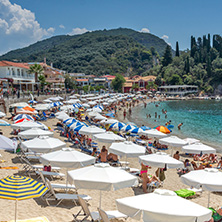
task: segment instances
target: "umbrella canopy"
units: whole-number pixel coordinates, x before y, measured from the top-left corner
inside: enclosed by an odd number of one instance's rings
[[[26,121],[26,122],[29,121],[35,122],[33,120],[25,118],[20,119],[16,120],[15,119],[14,124],[20,123]]]
[[[155,129],[163,133],[168,134],[172,132],[166,127],[164,126],[158,126],[156,127],[155,128]]]
[[[184,166],[184,164],[182,162],[175,159],[171,157],[167,154],[162,152],[158,152],[154,154],[151,154],[147,155],[139,156],[139,161],[146,165],[148,165],[159,168],[164,168],[166,163],[168,168],[183,168]]]
[[[193,138],[185,138],[184,141],[185,141],[189,144],[199,143],[200,141],[200,140]]]
[[[77,189],[91,189],[109,191],[116,190],[128,187],[135,186],[139,183],[136,177],[123,170],[118,169],[114,167],[112,167],[108,164],[104,163],[99,163],[101,164],[96,164],[93,166],[91,166],[83,168],[70,171],[68,171],[68,179],[71,184],[72,181],[75,185]]]
[[[192,171],[186,174],[181,176],[181,181],[185,184],[190,186],[199,187],[202,185],[203,189],[210,191],[215,191],[222,192],[222,172],[219,171],[219,170],[212,168],[207,168],[203,170],[198,170]]]
[[[129,130],[128,132],[132,133],[133,134],[140,134],[143,130],[144,132],[144,130],[138,127],[134,127],[134,128]]]
[[[118,120],[114,119],[107,119],[100,121],[100,123],[105,124],[112,124],[118,122]]]
[[[5,116],[6,116],[6,114],[0,111],[0,118],[1,118]]]
[[[88,126],[90,127],[83,126],[79,131],[80,134],[88,135],[90,136],[96,134],[104,133],[107,132],[103,129],[99,128],[95,126]]]
[[[11,127],[14,129],[26,130],[28,129],[35,128],[39,128],[43,129],[44,127],[44,126],[38,123],[29,121],[23,121],[25,122],[21,122],[16,124],[11,124]]]
[[[0,149],[6,150],[10,150],[15,152],[17,148],[17,143],[16,139],[11,140],[10,138],[9,140],[9,138],[2,135],[0,135]]]
[[[96,112],[101,113],[102,111],[103,110],[98,107],[93,107],[93,111]]]
[[[35,109],[38,110],[46,110],[50,109],[50,105],[48,104],[39,104],[35,106]]]
[[[119,141],[120,142],[125,141],[125,138],[121,137],[117,135],[112,132],[109,131],[104,133],[94,135],[93,138],[96,140],[101,141],[99,142],[110,143]]]
[[[53,166],[68,168],[77,168],[82,167],[96,163],[95,162],[95,158],[86,154],[83,153],[70,148],[62,148],[61,150],[57,151],[42,155],[40,158],[41,162],[44,164],[50,164]]]
[[[1,119],[0,122],[0,126],[10,126],[12,124],[10,124],[6,121]]]
[[[29,129],[22,132],[18,133],[18,137],[25,139],[30,139],[40,136],[53,136],[53,132],[44,130],[37,128],[31,128],[33,129]]]
[[[47,188],[42,184],[32,179],[32,178],[17,175],[13,176],[9,176],[1,180],[0,181],[0,198],[14,200],[21,200],[39,197],[43,195],[47,190]]]
[[[152,130],[146,130],[141,132],[140,134],[145,135],[149,137],[158,138],[162,138],[167,136],[167,135],[155,129],[150,129]]]
[[[125,142],[117,143],[112,143],[112,144],[109,148],[109,152],[113,153],[120,156],[133,157],[137,157],[141,155],[144,155],[146,151],[146,148],[142,146],[135,144],[130,141],[123,141]]]
[[[108,119],[100,114],[97,114],[94,118],[94,119],[99,120],[105,120]]]
[[[135,126],[130,125],[126,125],[122,127],[121,130],[121,131],[128,132],[130,130],[135,129]]]
[[[28,103],[22,102],[18,103],[10,104],[10,107],[22,107],[20,108],[24,107],[29,106]]]
[[[152,193],[145,194],[119,199],[116,200],[117,207],[120,212],[125,214],[135,219],[140,220],[142,216],[143,221],[150,222],[154,222],[152,221],[159,222],[163,221],[180,222],[194,222],[194,221],[198,222],[206,221],[210,220],[212,213],[210,210],[193,202],[177,196],[175,192],[168,190],[157,189]]]
[[[109,128],[115,130],[119,130],[120,132],[121,128],[122,128],[126,125],[125,124],[121,122],[117,122],[112,124],[111,124]]]
[[[34,118],[32,116],[25,114],[20,114],[16,115],[13,119],[15,121],[19,119],[21,119],[26,118],[34,121]]]
[[[159,140],[159,143],[167,145],[174,147],[181,147],[187,144],[187,142],[181,139],[176,136],[171,136],[169,137],[163,138]]]
[[[32,178],[17,175],[15,176],[9,176],[1,180],[0,181],[0,198],[14,200],[16,200],[15,213],[15,220],[16,222],[17,208],[17,201],[27,199],[40,197],[46,193],[48,189],[42,184],[32,179]]]
[[[61,148],[66,146],[66,143],[56,138],[54,138],[47,136],[40,136],[42,137],[32,139],[21,143],[21,147],[24,149],[28,149],[34,152],[41,153],[46,153],[61,149]]]
[[[71,127],[72,130],[73,128],[73,131],[78,132],[79,132],[81,128],[85,127],[85,126],[81,124],[79,125],[75,125],[75,127]]]
[[[69,118],[69,114],[68,116],[66,113],[62,113],[64,114],[61,114],[55,117],[60,120],[64,120],[68,118]]]
[[[85,103],[81,105],[84,106],[82,107],[88,108],[91,106],[86,103]]]
[[[52,101],[53,100],[45,99],[46,100],[42,100],[47,103],[51,103]]]
[[[92,111],[88,113],[88,116],[93,117],[97,116],[99,113],[94,111]]]
[[[199,154],[202,152],[203,154],[216,153],[216,149],[213,148],[207,145],[200,143],[194,143],[196,144],[187,145],[182,147],[182,151],[186,153]]]

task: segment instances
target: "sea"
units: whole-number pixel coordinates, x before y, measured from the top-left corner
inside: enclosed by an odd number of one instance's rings
[[[143,125],[148,126],[152,128],[161,125],[163,125],[170,120],[173,126],[171,134],[178,136],[181,138],[194,138],[200,140],[201,142],[211,146],[217,149],[217,152],[222,153],[222,133],[220,135],[220,130],[222,131],[222,100],[219,101],[215,100],[178,100],[174,101],[168,101],[147,103],[146,109],[142,103],[132,109],[132,115],[128,117],[131,122],[133,122],[139,126]],[[178,128],[178,124],[183,123],[180,130]],[[167,116],[161,112],[167,110]],[[157,118],[155,118],[155,111],[157,114]],[[146,118],[150,113],[151,117]]]

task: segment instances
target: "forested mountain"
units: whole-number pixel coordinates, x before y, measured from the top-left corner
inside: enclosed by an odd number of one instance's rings
[[[84,72],[87,74],[93,74],[97,75],[122,73],[135,74],[140,74],[144,73],[156,63],[159,55],[162,56],[167,44],[164,40],[148,33],[142,33],[129,29],[118,28],[120,29],[107,30],[90,32],[81,35],[69,36],[56,36],[36,43],[22,49],[14,50],[0,57],[0,60],[15,60],[23,62],[42,62],[45,56],[48,63],[53,63],[54,67],[62,69],[71,72]]]

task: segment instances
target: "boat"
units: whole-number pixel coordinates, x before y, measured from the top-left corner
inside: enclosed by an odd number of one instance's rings
[[[215,99],[216,101],[220,101],[221,99],[221,97],[220,96],[216,96]]]

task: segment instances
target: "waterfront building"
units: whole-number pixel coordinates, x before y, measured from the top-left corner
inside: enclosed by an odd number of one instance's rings
[[[177,95],[182,96],[189,94],[194,94],[198,92],[198,87],[193,85],[171,85],[167,86],[162,86],[158,88],[159,92],[162,94],[170,95],[175,96]]]

